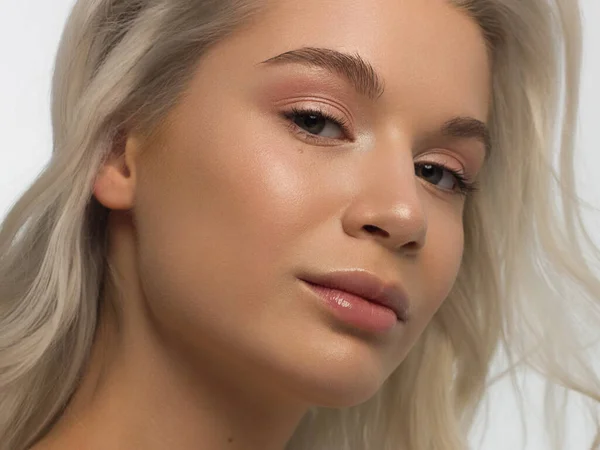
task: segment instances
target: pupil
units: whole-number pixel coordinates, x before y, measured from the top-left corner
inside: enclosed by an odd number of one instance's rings
[[[438,167],[429,164],[421,166],[421,170],[423,177],[428,178],[431,183],[436,184],[440,182],[443,177],[443,172]]]
[[[425,176],[431,176],[433,171],[434,170],[432,165],[424,165],[423,168],[424,169],[423,171]]]
[[[325,120],[321,117],[317,115],[306,115],[301,117],[300,118],[300,126],[304,126],[309,132],[316,134],[322,132],[325,127]]]

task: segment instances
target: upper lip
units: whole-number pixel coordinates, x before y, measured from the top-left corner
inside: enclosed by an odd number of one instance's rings
[[[317,274],[303,275],[300,279],[309,283],[347,292],[361,297],[371,302],[386,306],[395,312],[399,321],[406,322],[408,319],[408,308],[409,310],[408,298],[406,294],[399,283],[389,282],[385,282],[375,275],[369,272],[362,270],[346,270],[344,271],[335,271],[323,274]]]

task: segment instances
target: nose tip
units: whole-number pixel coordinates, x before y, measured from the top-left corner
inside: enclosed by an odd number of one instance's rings
[[[355,201],[346,212],[342,223],[346,233],[355,237],[373,239],[382,245],[395,252],[400,251],[411,253],[417,252],[423,248],[426,241],[428,225],[426,211],[417,186],[418,181],[412,179],[413,186],[401,193],[387,196],[363,196],[360,201]]]
[[[364,231],[387,246],[395,250],[401,249],[411,252],[415,252],[423,248],[425,244],[427,232],[427,223],[421,207],[416,206],[414,207],[406,207],[397,213],[393,213],[386,217],[380,217],[377,222],[373,221],[368,224],[363,226]]]
[[[364,162],[364,171],[360,171],[363,178],[357,179],[357,194],[346,213],[346,224],[353,232],[367,238],[374,239],[394,251],[400,250],[414,252],[424,248],[427,232],[427,212],[425,202],[426,198],[415,170],[412,148],[409,144],[394,139],[388,144],[380,140],[379,145],[371,152],[367,152],[367,158]]]

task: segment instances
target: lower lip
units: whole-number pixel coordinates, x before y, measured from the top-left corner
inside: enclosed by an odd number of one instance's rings
[[[365,331],[378,333],[387,331],[393,328],[397,324],[398,319],[394,311],[386,307],[366,300],[359,296],[342,291],[310,283],[305,281],[309,288],[321,298],[334,314],[337,318],[346,323],[361,329]]]

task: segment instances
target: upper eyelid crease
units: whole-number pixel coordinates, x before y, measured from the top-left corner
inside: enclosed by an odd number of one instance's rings
[[[376,100],[384,93],[385,87],[383,79],[368,61],[364,60],[359,54],[350,54],[327,48],[304,47],[288,51],[270,58],[256,65],[282,65],[292,63],[303,64],[312,67],[321,67],[348,80],[356,91],[366,96],[372,100]],[[444,136],[475,139],[483,144],[485,148],[486,160],[489,156],[492,149],[490,129],[483,121],[470,117],[458,116],[450,119],[443,124],[438,133]]]

